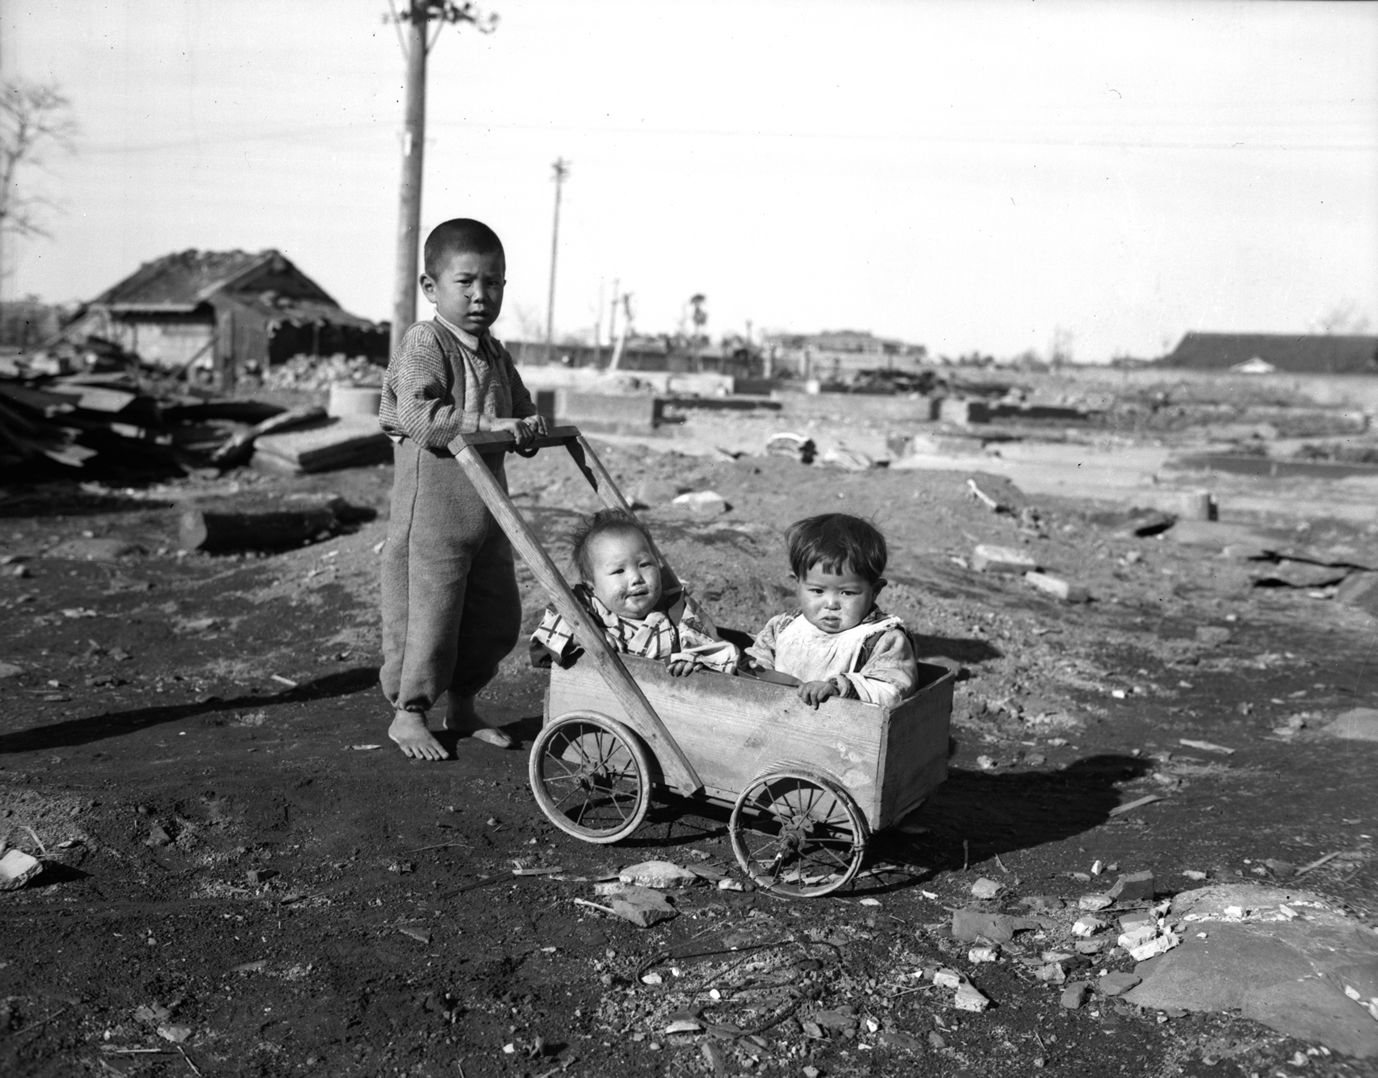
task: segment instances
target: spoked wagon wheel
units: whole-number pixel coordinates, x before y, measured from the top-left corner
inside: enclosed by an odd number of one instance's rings
[[[760,775],[741,792],[731,813],[729,829],[733,850],[744,871],[758,886],[784,896],[813,897],[831,893],[852,880],[862,863],[869,834],[865,819],[850,796],[830,781],[803,772],[783,771]]]
[[[648,812],[652,782],[650,760],[640,741],[624,725],[593,712],[568,712],[544,727],[532,746],[529,763],[529,778],[537,804],[556,827],[586,842],[605,844],[619,841],[634,832]]]

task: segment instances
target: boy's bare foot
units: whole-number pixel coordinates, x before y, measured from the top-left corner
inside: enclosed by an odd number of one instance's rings
[[[462,697],[452,694],[445,721],[445,729],[452,731],[500,748],[510,749],[515,747],[515,742],[508,734],[485,723],[476,711],[474,697]]]
[[[406,757],[431,761],[447,759],[450,755],[431,733],[427,727],[424,714],[416,712],[396,711],[388,730],[388,735],[398,746]]]

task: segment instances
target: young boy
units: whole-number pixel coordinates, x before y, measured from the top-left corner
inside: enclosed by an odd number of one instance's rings
[[[918,668],[909,635],[900,618],[884,614],[874,602],[886,583],[882,575],[888,559],[884,536],[871,523],[847,514],[830,513],[797,521],[787,531],[788,557],[800,609],[771,617],[746,653],[747,669],[774,670],[800,679],[799,698],[815,708],[831,697],[848,697],[889,708],[915,691]]]
[[[547,429],[505,348],[488,331],[502,309],[506,259],[499,237],[487,226],[473,219],[452,219],[437,226],[426,239],[420,288],[435,308],[435,319],[410,326],[385,372],[379,423],[395,444],[391,516],[381,564],[382,665],[379,685],[395,711],[387,733],[407,757],[437,761],[450,755],[428,728],[427,713],[448,690],[451,699],[444,727],[504,748],[513,745],[508,735],[485,724],[475,709],[475,695],[494,675],[500,661],[515,644],[520,630],[521,609],[510,544],[455,461],[452,446],[458,434],[504,430],[525,446]],[[505,485],[502,453],[483,457],[499,482]]]
[[[672,676],[684,677],[700,667],[734,673],[740,654],[734,644],[718,639],[712,622],[676,582],[668,591],[662,584],[662,570],[647,533],[638,519],[617,510],[603,510],[586,520],[573,537],[573,560],[581,581],[573,587],[576,596],[602,626],[606,641],[616,651],[667,661]],[[571,625],[554,610],[549,608],[531,638],[532,663],[542,667],[553,661],[565,666],[581,652]]]

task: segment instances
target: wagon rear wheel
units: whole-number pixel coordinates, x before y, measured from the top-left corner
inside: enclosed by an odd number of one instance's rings
[[[850,795],[828,780],[802,772],[784,771],[759,775],[738,797],[728,824],[734,854],[745,872],[759,886],[778,894],[794,897],[814,897],[831,893],[851,881],[862,863],[869,835],[865,820]]]
[[[547,817],[561,830],[587,842],[604,844],[617,842],[633,833],[643,820],[649,808],[652,782],[650,760],[640,741],[622,724],[593,712],[569,712],[545,726],[532,745],[528,772],[535,800]]]

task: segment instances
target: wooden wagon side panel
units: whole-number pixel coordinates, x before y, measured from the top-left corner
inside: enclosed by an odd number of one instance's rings
[[[877,820],[871,822],[877,827],[886,827],[898,822],[921,803],[946,778],[955,674],[950,668],[920,662],[920,682],[929,682],[893,713],[881,771],[882,796]]]
[[[702,671],[684,679],[673,679],[662,664],[624,655],[624,662],[681,748],[694,763],[709,797],[731,804],[748,783],[763,772],[794,764],[839,782],[871,823],[881,813],[880,770],[891,719],[885,710],[848,700],[831,700],[815,711],[800,701],[794,688]],[[591,664],[579,663],[567,669],[553,668],[547,699],[547,720],[572,710],[594,710],[635,727]]]

